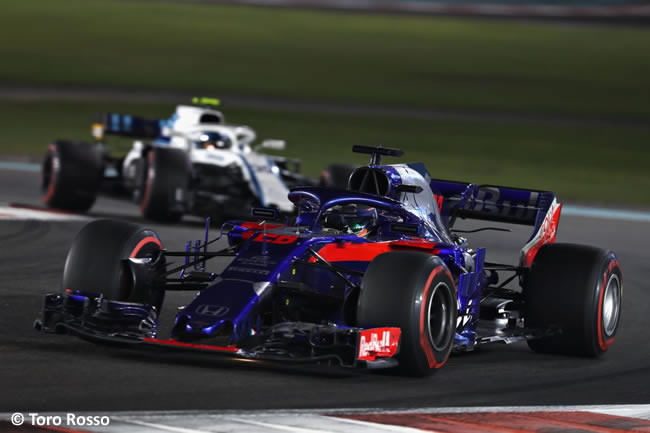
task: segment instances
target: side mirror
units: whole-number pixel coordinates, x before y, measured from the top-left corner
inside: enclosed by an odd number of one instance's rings
[[[276,150],[285,150],[286,148],[286,141],[282,140],[274,139],[268,139],[262,141],[259,146],[260,148]]]
[[[273,220],[277,220],[281,218],[279,210],[274,208],[269,208],[255,207],[251,209],[251,215],[252,217],[268,219]]]
[[[407,235],[413,236],[417,236],[421,235],[421,228],[418,224],[406,223],[390,223],[390,232]]]

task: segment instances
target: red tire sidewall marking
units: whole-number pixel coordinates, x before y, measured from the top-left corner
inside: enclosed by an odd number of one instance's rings
[[[141,205],[141,212],[144,213],[149,203],[154,174],[153,172],[154,152],[150,151],[147,155],[148,164],[147,169],[147,174],[145,184],[145,189],[142,200]]]
[[[58,157],[56,154],[56,144],[51,144],[47,146],[50,153],[51,151],[51,163],[52,165],[50,174],[50,178],[48,182],[47,191],[46,195],[42,199],[43,203],[48,204],[51,200],[55,193],[55,189],[56,183],[57,173],[55,161]],[[60,160],[59,163],[60,166]]]
[[[597,324],[597,329],[598,343],[601,351],[606,351],[615,340],[615,335],[606,340],[605,338],[602,320],[602,311],[604,303],[604,295],[608,283],[613,273],[615,268],[620,268],[618,260],[616,259],[610,261],[608,268],[605,272],[601,286],[599,296]]]
[[[137,255],[144,246],[150,243],[154,243],[155,244],[161,249],[162,249],[162,245],[160,241],[156,238],[152,236],[148,236],[139,241],[129,256],[129,258],[133,258],[137,257]]]
[[[453,345],[449,345],[449,349],[445,355],[443,360],[439,361],[436,359],[431,342],[429,340],[428,333],[425,329],[426,315],[429,302],[428,296],[433,279],[441,272],[446,272],[452,282],[453,279],[445,266],[440,265],[433,269],[430,274],[425,285],[422,296],[422,303],[420,312],[419,335],[419,339],[420,345],[424,351],[426,357],[430,368],[435,369],[442,367],[446,362]]]

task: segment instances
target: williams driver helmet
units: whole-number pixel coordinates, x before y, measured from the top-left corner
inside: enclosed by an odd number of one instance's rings
[[[203,131],[196,137],[194,141],[197,148],[204,149],[212,148],[221,149],[229,149],[232,144],[230,139],[227,135],[216,132],[207,131]]]

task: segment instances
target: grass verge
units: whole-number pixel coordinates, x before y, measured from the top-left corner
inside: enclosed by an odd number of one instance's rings
[[[40,85],[71,85],[192,90],[216,94],[223,93],[325,101],[401,105],[426,108],[550,113],[583,116],[633,117],[650,121],[650,58],[647,54],[650,40],[649,29],[600,26],[564,26],[525,22],[374,15],[225,6],[187,3],[111,0],[34,0],[8,2],[0,15],[0,81]]]

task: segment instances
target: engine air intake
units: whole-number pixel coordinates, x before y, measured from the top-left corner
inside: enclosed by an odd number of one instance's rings
[[[359,192],[379,195],[380,196],[388,196],[390,189],[390,182],[386,173],[382,169],[367,167],[362,167],[355,170],[350,177],[348,185],[348,189]]]

